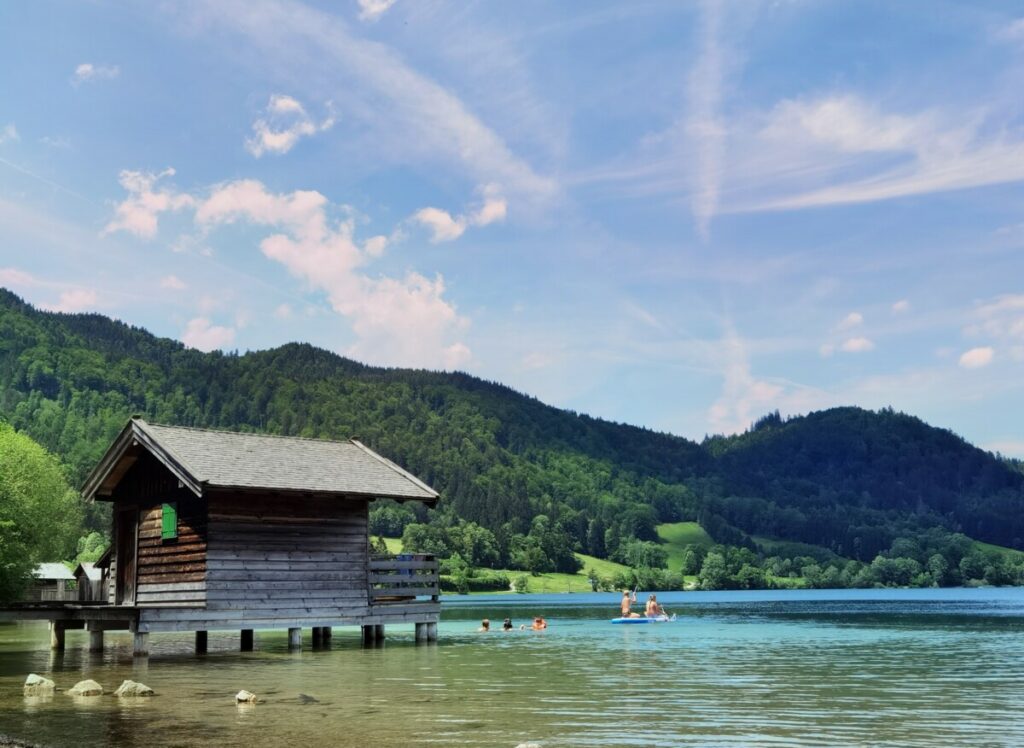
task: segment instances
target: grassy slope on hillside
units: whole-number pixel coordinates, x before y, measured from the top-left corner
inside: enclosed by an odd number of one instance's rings
[[[587,571],[592,568],[602,577],[610,577],[617,573],[628,571],[628,567],[611,561],[577,553],[576,555],[583,565],[581,571],[576,574],[554,573],[547,573],[529,577],[529,591],[535,593],[548,592],[552,593],[569,592],[591,592],[591,585],[587,576]],[[395,554],[403,552],[400,538],[384,538],[389,552]],[[510,577],[521,576],[524,572],[515,570],[493,570],[497,573],[503,573]],[[479,594],[492,594],[490,593],[475,593]]]
[[[708,547],[715,544],[713,540],[697,522],[678,522],[658,525],[656,530],[668,554],[667,564],[669,569],[678,572],[682,564],[682,555],[687,545],[694,545]]]
[[[975,540],[972,541],[975,548],[982,553],[991,553],[993,552],[1003,554],[1010,561],[1016,560],[1024,557],[1024,551],[1022,551],[997,545]]]

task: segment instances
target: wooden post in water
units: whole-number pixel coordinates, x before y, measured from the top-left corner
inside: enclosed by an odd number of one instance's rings
[[[55,620],[50,622],[50,635],[51,633],[50,644],[52,650],[62,651],[65,649],[65,622]]]
[[[384,641],[385,637],[385,626],[382,624],[378,624],[374,626],[374,637],[376,641]]]
[[[301,649],[302,645],[302,628],[288,628],[288,643],[289,649]]]
[[[417,643],[421,642],[428,641],[429,623],[415,623],[415,640]]]
[[[243,629],[241,632],[240,651],[253,651],[253,646],[254,638],[252,629]]]
[[[312,644],[314,648],[320,647],[323,643],[323,631],[322,627],[312,627],[312,633],[311,631],[312,640]]]
[[[427,623],[427,640],[430,641],[436,642],[438,638],[437,629],[437,622]]]
[[[364,645],[373,643],[375,638],[375,627],[372,625],[364,625],[361,627],[362,631],[362,637]]]
[[[134,631],[133,642],[133,656],[140,657],[144,657],[148,656],[148,646],[149,634],[146,632]]]
[[[196,654],[203,654],[207,652],[208,648],[208,632],[204,630],[195,631],[195,650]]]
[[[332,639],[333,633],[332,627],[328,626],[322,628],[323,641],[325,645],[329,645]]]
[[[87,624],[87,628],[89,633],[89,643],[88,650],[93,653],[102,652],[104,648],[104,631],[101,623],[92,621]]]

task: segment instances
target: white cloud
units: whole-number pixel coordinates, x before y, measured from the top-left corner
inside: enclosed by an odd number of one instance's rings
[[[419,210],[411,216],[410,220],[427,228],[431,233],[431,243],[437,243],[455,240],[461,236],[469,226],[485,226],[492,223],[504,221],[507,215],[507,204],[495,186],[489,185],[482,189],[484,199],[480,206],[464,215],[453,216],[447,211],[433,207],[427,207]]]
[[[274,316],[279,319],[288,319],[292,317],[293,311],[291,307],[286,303],[282,303],[274,310]]]
[[[984,367],[990,364],[994,357],[994,350],[990,347],[977,347],[964,352],[959,359],[959,364],[962,368],[969,369],[975,369]]]
[[[43,308],[54,312],[75,313],[97,308],[99,296],[95,290],[82,288],[76,288],[61,293],[58,302],[52,305],[43,305]]]
[[[835,329],[838,331],[850,330],[863,324],[864,319],[862,314],[858,312],[851,312],[838,323]]]
[[[154,189],[156,182],[165,177],[172,176],[176,173],[172,167],[158,173],[124,170],[120,172],[119,181],[123,188],[128,191],[129,196],[116,207],[115,217],[107,224],[102,233],[104,235],[118,231],[125,231],[145,239],[152,239],[157,233],[159,214],[168,211],[177,211],[195,204],[191,196],[166,189]]]
[[[721,395],[709,409],[708,418],[711,429],[714,433],[731,434],[743,431],[751,426],[756,417],[770,410],[784,392],[782,385],[755,378],[752,373],[746,344],[733,330],[729,330],[721,342],[723,386]]]
[[[383,14],[393,6],[396,0],[357,0],[360,10],[359,17],[361,20],[373,22],[378,20]]]
[[[224,348],[232,343],[235,337],[235,330],[229,327],[213,325],[209,319],[204,317],[198,317],[189,321],[181,336],[181,340],[186,346],[206,352]]]
[[[382,161],[454,164],[480,182],[499,182],[513,201],[528,200],[545,207],[557,191],[557,183],[550,177],[538,175],[527,162],[513,153],[503,139],[476,116],[454,93],[411,67],[389,47],[351,32],[349,25],[338,16],[291,0],[269,0],[256,4],[242,0],[187,5],[189,20],[206,29],[225,28],[243,37],[243,43],[255,54],[262,54],[279,75],[302,81],[310,79],[308,61],[317,61],[316,90],[331,91],[337,105],[350,121],[364,125],[371,149],[362,148],[361,154],[379,168]]]
[[[263,115],[252,124],[254,136],[246,140],[246,149],[257,158],[265,153],[284,154],[291,150],[299,139],[330,129],[335,123],[333,116],[329,116],[318,122],[313,121],[299,101],[291,96],[274,94],[270,98]]]
[[[1024,294],[1004,294],[978,304],[972,314],[974,321],[965,328],[965,335],[976,338],[987,338],[1012,344],[1011,355],[1016,351],[1016,346],[1024,344]]]
[[[903,313],[909,310],[911,305],[909,301],[905,299],[896,302],[892,304],[891,309],[893,313]]]
[[[875,346],[872,340],[862,336],[846,339],[840,346],[840,350],[847,353],[858,353],[867,352],[873,350]]]
[[[174,274],[162,277],[159,284],[161,288],[171,290],[183,290],[187,287],[185,283],[176,276]]]
[[[288,194],[272,194],[258,181],[245,180],[219,186],[196,210],[196,222],[203,228],[243,221],[277,230],[259,243],[264,255],[284,265],[290,273],[315,289],[325,292],[333,309],[348,319],[358,340],[345,352],[361,359],[383,364],[454,368],[467,364],[471,356],[468,346],[456,338],[469,324],[444,297],[445,287],[441,275],[431,279],[410,270],[403,278],[369,277],[361,269],[375,255],[355,242],[353,218],[335,221],[328,216],[328,200],[319,192],[299,191]]]
[[[38,281],[30,273],[13,268],[0,268],[0,286],[17,288],[18,287],[29,287],[38,285]]]
[[[997,30],[996,34],[996,38],[1004,41],[1019,42],[1024,42],[1024,18],[1017,18]]]
[[[91,63],[81,63],[76,67],[72,77],[72,82],[77,84],[85,82],[116,78],[120,72],[119,67],[115,65],[98,65]]]
[[[20,139],[17,129],[13,123],[9,123],[0,130],[0,145],[9,142],[14,142]]]
[[[690,200],[692,212],[696,220],[698,233],[705,238],[709,235],[710,223],[718,209],[723,172],[726,131],[720,112],[725,73],[721,38],[721,9],[717,0],[704,0],[698,28],[700,49],[698,61],[689,78],[688,93],[690,116],[686,124],[686,132],[695,144],[696,164],[692,172],[695,182]]]

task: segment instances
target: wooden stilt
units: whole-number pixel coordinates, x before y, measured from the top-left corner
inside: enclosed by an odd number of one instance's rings
[[[65,650],[65,625],[63,621],[50,621],[51,649],[61,651]]]
[[[372,644],[375,640],[375,627],[372,625],[364,625],[361,627],[362,631],[363,644]]]
[[[302,645],[302,628],[288,628],[288,643],[289,649],[301,649]]]
[[[312,640],[312,645],[315,647],[320,647],[323,643],[323,631],[322,627],[313,627],[311,632]]]
[[[328,626],[322,628],[322,635],[324,644],[330,644],[332,639],[333,633],[332,627]]]
[[[415,642],[423,642],[428,641],[429,623],[415,623]]]
[[[195,650],[196,654],[203,654],[207,652],[208,648],[208,632],[203,630],[195,631]]]
[[[384,641],[385,637],[385,626],[382,624],[378,624],[374,626],[374,637],[376,641]]]
[[[89,627],[89,644],[88,648],[90,652],[102,652],[104,648],[104,632],[102,628]]]
[[[438,638],[437,627],[436,621],[431,623],[427,624],[427,640],[436,642]]]
[[[254,641],[253,629],[242,629],[241,634],[240,651],[253,651]]]
[[[133,656],[140,657],[148,656],[148,646],[149,634],[146,632],[135,631],[133,638]]]

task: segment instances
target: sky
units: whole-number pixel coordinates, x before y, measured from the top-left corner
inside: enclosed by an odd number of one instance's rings
[[[106,314],[202,350],[256,350],[302,340],[373,365],[459,370],[501,382],[557,406],[693,438],[742,431],[767,411],[793,415],[838,405],[893,406],[1005,455],[1024,455],[1024,2],[764,0],[611,3],[234,0],[40,2],[0,5],[0,284],[44,309]]]

